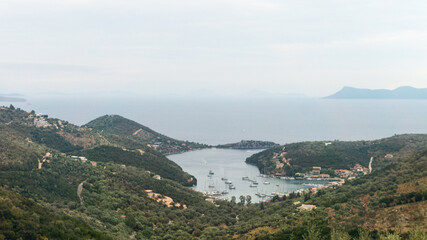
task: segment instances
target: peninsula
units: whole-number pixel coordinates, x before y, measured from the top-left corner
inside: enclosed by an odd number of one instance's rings
[[[217,148],[232,149],[267,149],[275,146],[279,146],[276,143],[268,141],[264,141],[246,140],[241,140],[240,142],[227,144],[218,145],[216,146]]]

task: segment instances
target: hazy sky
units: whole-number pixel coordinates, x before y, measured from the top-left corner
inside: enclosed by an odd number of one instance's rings
[[[115,0],[90,1],[76,0],[0,0],[0,92],[36,92],[57,91],[64,92],[91,91],[131,91],[141,93],[181,93],[201,89],[207,89],[221,93],[234,94],[255,89],[275,93],[303,93],[316,96],[328,95],[344,86],[372,88],[393,88],[403,85],[427,88],[427,0],[398,1],[390,0],[335,0],[262,1],[258,0],[217,0],[213,1],[197,0]]]

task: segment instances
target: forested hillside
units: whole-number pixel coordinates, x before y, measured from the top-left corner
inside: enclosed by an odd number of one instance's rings
[[[427,146],[423,147],[424,135],[405,135],[377,141],[337,146],[335,156],[342,157],[353,155],[365,146],[370,146],[358,156],[365,158],[363,153],[382,155],[391,152],[395,153],[393,158],[379,160],[372,173],[353,180],[349,180],[343,185],[302,194],[291,193],[288,197],[276,197],[265,203],[251,203],[251,199],[245,196],[227,201],[208,202],[203,195],[182,184],[191,183],[191,176],[150,147],[134,149],[130,147],[115,146],[95,137],[84,145],[76,145],[60,131],[82,138],[95,130],[83,129],[45,117],[33,119],[35,114],[3,107],[0,111],[0,186],[0,239],[124,239],[326,239],[398,239],[423,240],[427,238],[426,229]],[[319,146],[306,153],[304,148],[298,150],[296,146],[304,146],[307,142],[293,145],[300,156],[323,156],[325,151]],[[316,205],[311,211],[299,209],[302,203]]]
[[[90,122],[83,126],[95,130],[111,143],[123,146],[123,145],[135,148],[139,148],[147,145],[156,150],[164,154],[169,154],[207,147],[207,145],[173,139],[158,133],[145,126],[133,121],[117,115],[105,115]]]
[[[371,157],[374,157],[373,166],[375,169],[381,166],[388,160],[384,157],[389,153],[395,157],[408,155],[422,149],[427,146],[427,135],[423,134],[405,134],[372,141],[333,141],[329,142],[325,141],[293,143],[275,147],[263,151],[247,158],[246,162],[258,166],[261,172],[268,174],[279,172],[283,172],[284,175],[291,176],[298,172],[305,172],[310,171],[313,166],[318,166],[324,170],[349,169],[358,163],[367,168]],[[283,169],[277,169],[276,167],[276,161],[284,163]]]

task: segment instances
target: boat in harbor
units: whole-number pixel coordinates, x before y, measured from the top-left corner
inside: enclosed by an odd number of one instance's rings
[[[225,190],[224,189],[221,193],[223,194],[221,195],[225,195],[229,193],[229,191]]]
[[[213,170],[210,170],[209,173],[209,175],[214,175],[214,174]]]
[[[215,186],[213,184],[209,184],[208,188],[209,187],[210,188],[214,188]]]
[[[236,187],[232,185],[229,185],[229,189],[236,189]]]
[[[285,180],[295,180],[295,178],[293,177],[280,177],[280,179]]]
[[[229,180],[227,178],[223,177],[222,176],[221,180],[225,181]]]
[[[249,177],[245,176],[241,178],[243,179],[241,180],[249,180]]]
[[[262,182],[266,185],[270,184],[270,182],[266,181]]]
[[[255,195],[259,197],[265,197],[268,195],[260,193],[256,193]]]
[[[258,185],[258,182],[256,181],[252,181],[253,186],[254,185]]]
[[[257,185],[254,185],[253,183],[248,186],[250,187],[257,187]]]
[[[232,181],[228,180],[224,182],[226,183],[224,184],[232,184]]]

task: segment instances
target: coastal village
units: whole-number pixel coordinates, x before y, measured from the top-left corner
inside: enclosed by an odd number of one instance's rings
[[[267,185],[270,184],[268,178],[278,178],[282,180],[289,180],[302,181],[301,185],[308,187],[297,190],[293,192],[277,192],[267,193],[267,194],[258,192],[255,195],[261,198],[260,202],[269,202],[275,197],[289,197],[293,194],[303,195],[304,194],[315,194],[324,189],[343,185],[346,181],[355,179],[361,176],[369,174],[372,172],[372,164],[374,157],[371,157],[367,167],[363,166],[359,163],[357,163],[352,167],[348,169],[334,169],[336,170],[327,169],[327,171],[322,171],[322,167],[318,166],[312,166],[310,171],[294,173],[294,176],[284,176],[287,174],[284,170],[285,165],[291,166],[291,159],[286,157],[287,153],[284,146],[281,152],[277,152],[273,153],[273,160],[275,163],[276,168],[273,172],[273,174],[260,174],[258,177],[264,178],[263,184]],[[207,196],[206,200],[210,202],[215,202],[215,200],[222,199],[222,196],[228,194],[228,191],[223,192],[219,191],[208,191],[203,193]],[[317,207],[314,205],[307,205],[297,201],[293,204],[297,205],[299,210],[311,210]],[[258,187],[257,181],[247,177],[242,177],[242,180],[251,182],[250,187]],[[393,158],[393,154],[389,153],[382,157],[389,160]],[[332,144],[331,142],[324,142],[325,147]],[[320,183],[312,183],[318,179]],[[231,186],[231,181],[224,182],[227,183]],[[332,172],[334,175],[327,174]]]

